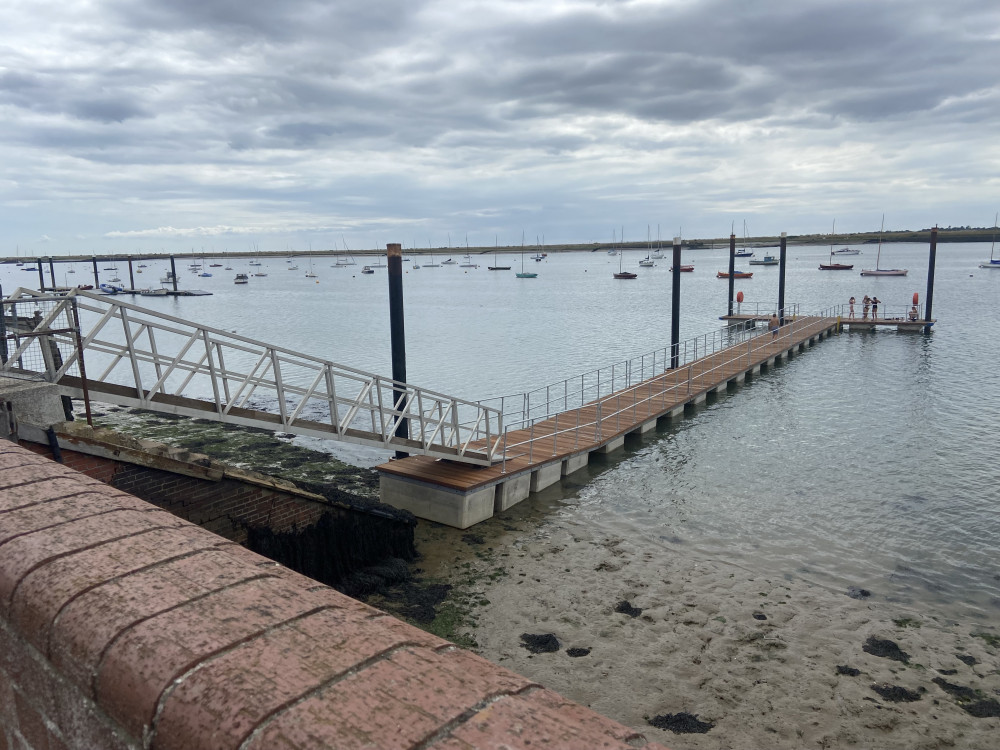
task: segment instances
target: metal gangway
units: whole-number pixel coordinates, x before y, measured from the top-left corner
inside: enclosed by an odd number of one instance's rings
[[[0,372],[2,376],[42,380],[59,385],[61,394],[84,400],[89,418],[90,400],[270,430],[330,439],[485,466],[502,459],[502,413],[494,407],[450,396],[128,303],[119,297],[75,289],[62,296],[21,288],[3,300],[0,322]]]

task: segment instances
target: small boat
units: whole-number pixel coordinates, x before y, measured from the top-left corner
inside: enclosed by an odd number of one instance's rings
[[[268,274],[264,272],[256,272],[252,275],[255,277],[266,277]]]
[[[735,253],[735,257],[753,257],[754,253],[751,251],[744,249]]]
[[[536,278],[539,274],[532,272],[524,272],[524,252],[522,248],[521,256],[521,271],[515,274],[517,278]],[[522,239],[522,247],[523,249],[523,237]]]
[[[996,234],[997,224],[997,216],[995,216],[995,220],[993,240],[991,244],[991,253],[990,260],[979,265],[980,268],[995,268],[1000,269],[1000,258],[994,258],[994,251]]]
[[[745,271],[734,271],[732,278],[752,278],[753,273]],[[730,278],[730,273],[723,271],[719,271],[717,274],[717,278]]]
[[[147,289],[139,290],[139,296],[154,296],[158,297],[163,296],[167,296],[168,290],[164,288],[157,289]]]
[[[832,240],[835,235],[835,221],[834,219],[831,237],[830,256],[828,264],[819,264],[819,270],[850,270],[854,268],[852,264],[835,263],[833,260],[833,256],[837,251],[833,251],[833,244]]]
[[[613,274],[613,278],[618,279],[633,279],[637,278],[637,274],[632,272],[621,271]]]
[[[442,261],[441,265],[455,264],[455,261],[451,258],[446,259],[448,260]]]
[[[686,265],[679,265],[679,272],[693,272],[694,268],[694,264],[688,264]],[[669,269],[672,273],[675,267]]]
[[[374,274],[374,269],[369,266],[364,266],[361,271],[362,274]]]
[[[251,266],[261,266],[262,264],[260,262],[256,261],[250,261],[249,264]]]
[[[229,266],[227,266],[223,269],[226,270],[233,270],[233,268]]]
[[[86,291],[88,290],[92,290],[94,289],[93,285],[87,284],[83,284],[81,285],[77,285],[77,289]]]
[[[879,265],[881,245],[882,243],[882,235],[884,228],[884,213],[880,230],[876,263],[876,269],[867,269],[860,272],[860,276],[907,276],[907,269],[882,269]]]
[[[145,268],[148,266],[145,264],[138,264],[137,268]]]
[[[76,273],[75,269],[70,268],[68,271],[68,273]]]
[[[768,266],[779,265],[779,259],[773,256],[769,255],[765,255],[763,259],[753,259],[749,261],[749,265],[759,265]]]
[[[646,258],[639,261],[639,267],[654,267],[655,264],[649,255]]]
[[[214,264],[210,264],[209,267],[222,267],[222,264],[218,263],[212,263]]]
[[[249,284],[249,278],[247,274],[243,273],[237,273],[234,280],[234,284]]]
[[[298,270],[298,266],[297,265],[293,265],[291,266],[287,266],[288,270]]]
[[[858,255],[861,253],[861,249],[845,247],[840,249],[832,251],[832,254],[837,255]]]
[[[162,284],[173,283],[176,281],[175,274],[172,272],[168,271],[163,278],[159,279]]]
[[[124,291],[123,287],[118,286],[108,283],[101,283],[98,289],[106,294],[114,295]]]
[[[213,273],[207,272],[203,272],[197,275],[200,277],[211,277]]]

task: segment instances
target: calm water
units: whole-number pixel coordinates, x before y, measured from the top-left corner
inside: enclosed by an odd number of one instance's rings
[[[570,484],[529,499],[545,517],[584,522],[606,532],[644,538],[651,549],[725,558],[769,573],[801,576],[836,589],[857,584],[885,597],[916,603],[946,616],[1000,621],[1000,435],[1000,379],[996,338],[1000,325],[1000,270],[978,269],[990,245],[942,245],[938,249],[934,315],[939,321],[931,335],[856,332],[832,338],[626,449],[607,463],[593,464]],[[487,272],[492,255],[478,257],[479,270],[449,266],[408,270],[404,278],[409,381],[472,400],[521,392],[669,344],[671,304],[669,258],[653,269],[634,269],[642,253],[629,253],[623,262],[641,274],[637,281],[613,281],[620,260],[599,252],[553,255],[541,263],[524,260],[540,277],[521,281],[511,272]],[[390,373],[386,271],[360,275],[360,266],[334,269],[331,258],[312,263],[320,279],[304,278],[308,263],[300,259],[298,272],[270,260],[267,276],[240,287],[231,282],[236,271],[253,271],[241,260],[205,279],[180,271],[182,287],[213,291],[210,297],[140,300],[146,306],[375,372]],[[825,248],[789,248],[785,298],[808,312],[873,293],[893,313],[902,315],[916,290],[925,301],[927,245],[886,245],[881,266],[909,268],[906,278],[861,278],[857,271],[874,266],[874,247],[865,246],[852,272],[819,272],[816,266],[828,257]],[[727,282],[714,277],[726,264],[726,250],[683,252],[696,271],[682,276],[682,339],[715,329],[726,306]],[[754,279],[736,281],[748,305],[776,301],[778,267],[754,267]],[[37,283],[37,275],[2,266],[0,276],[4,290]],[[153,262],[136,285],[156,285],[165,267]],[[80,263],[68,282],[90,283],[89,264]],[[500,261],[519,268],[519,255],[501,254]],[[347,454],[372,463],[379,456],[352,451]]]

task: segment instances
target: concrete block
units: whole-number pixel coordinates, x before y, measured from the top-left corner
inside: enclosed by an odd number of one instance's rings
[[[703,403],[707,400],[707,394],[703,393],[694,397],[689,403],[693,405],[697,405]]]
[[[673,409],[665,416],[672,420],[683,417],[684,413],[684,405],[680,405]]]
[[[496,485],[494,507],[494,513],[499,513],[526,499],[530,494],[531,472],[525,472],[508,478]]]
[[[746,373],[741,373],[737,375],[730,381],[728,381],[732,384],[736,385],[744,382],[746,377]]]
[[[755,365],[750,371],[750,375],[756,375],[760,373],[761,369],[761,365]]]
[[[562,461],[558,461],[541,467],[531,472],[530,489],[531,492],[537,492],[559,481],[562,475]]]
[[[587,466],[589,462],[589,452],[585,452],[575,456],[571,456],[562,462],[562,476],[567,476]]]
[[[648,421],[641,424],[639,428],[639,433],[644,434],[655,430],[657,419],[653,419]]]
[[[468,492],[462,492],[382,473],[380,477],[380,498],[382,502],[411,512],[418,517],[462,529],[492,517],[496,493],[494,483]]]
[[[624,446],[625,436],[623,435],[611,440],[600,447],[595,452],[603,454],[607,454],[616,451]]]
[[[58,386],[52,383],[37,381],[29,381],[5,377],[0,377],[0,400],[12,402],[15,416],[19,423],[31,424],[44,428],[66,421]]]

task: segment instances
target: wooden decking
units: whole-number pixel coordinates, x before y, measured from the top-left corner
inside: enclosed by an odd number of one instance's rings
[[[419,455],[392,461],[376,467],[381,473],[461,492],[470,492],[563,461],[584,458],[594,451],[604,451],[621,445],[626,434],[653,429],[658,418],[680,413],[686,404],[702,402],[709,393],[721,390],[787,353],[814,341],[837,328],[838,319],[823,317],[799,317],[782,328],[776,338],[767,333],[720,351],[611,395],[536,423],[531,428],[508,432],[506,437],[505,460],[490,467],[478,467]]]

